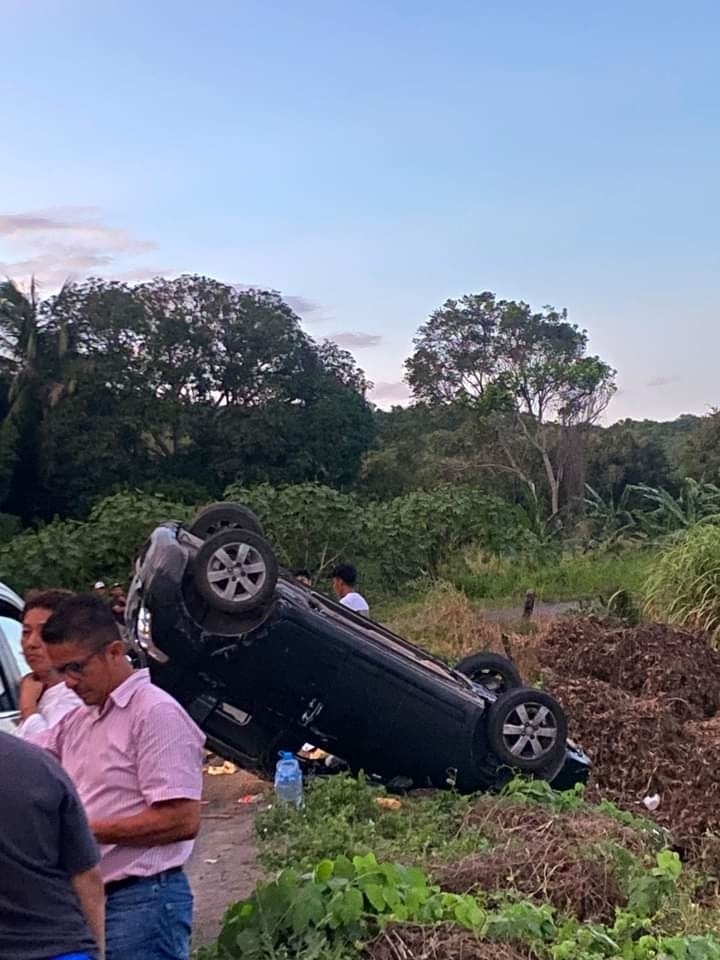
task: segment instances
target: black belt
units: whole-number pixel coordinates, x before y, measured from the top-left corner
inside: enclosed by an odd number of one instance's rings
[[[150,880],[154,880],[159,877],[166,877],[183,872],[183,867],[178,866],[166,870],[151,876],[133,876],[109,882],[104,885],[105,892],[106,896],[142,881]]]

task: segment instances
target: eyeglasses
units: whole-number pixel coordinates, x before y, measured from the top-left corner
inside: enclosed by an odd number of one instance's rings
[[[71,679],[80,679],[90,661],[99,654],[106,648],[107,644],[101,647],[90,654],[82,660],[78,661],[71,661],[54,668],[60,676],[68,677]]]

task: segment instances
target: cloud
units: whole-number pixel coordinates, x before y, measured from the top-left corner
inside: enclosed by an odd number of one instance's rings
[[[153,243],[135,238],[127,230],[111,227],[101,221],[98,209],[87,207],[75,207],[34,213],[0,214],[0,237],[12,238],[14,242],[29,246],[57,249],[67,245],[73,249],[84,248],[98,249],[123,253],[134,253],[147,251],[156,247]]]
[[[662,376],[662,375],[652,379],[646,383],[646,387],[651,388],[658,388],[679,382],[682,378],[677,375]]]
[[[316,313],[322,310],[322,306],[318,302],[311,300],[299,295],[290,295],[282,297],[286,303],[298,314],[305,317],[307,314]]]
[[[404,381],[388,382],[381,381],[376,383],[372,392],[372,400],[376,403],[404,403],[409,401],[411,396],[410,388]]]
[[[380,344],[382,340],[382,336],[357,332],[345,332],[328,336],[328,338],[343,348],[361,348],[374,347]]]
[[[156,244],[136,237],[125,229],[114,227],[105,222],[96,208],[79,206],[0,215],[0,242],[15,258],[0,260],[0,272],[24,284],[34,275],[42,287],[56,289],[67,280],[89,275],[112,275],[117,261],[155,249]]]

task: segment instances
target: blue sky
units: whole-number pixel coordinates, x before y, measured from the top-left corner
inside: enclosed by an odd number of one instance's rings
[[[590,331],[591,347],[618,368],[620,391],[608,415],[665,418],[720,405],[718,296],[720,283],[720,5],[710,2],[614,2],[438,0],[235,0],[0,0],[3,40],[0,74],[5,136],[0,155],[0,270],[17,277],[36,271],[48,291],[65,276],[93,273],[137,279],[157,273],[202,272],[227,281],[279,288],[299,310],[311,335],[335,337],[351,349],[378,386],[375,398],[384,405],[402,398],[402,365],[417,327],[445,298],[488,289],[506,297],[569,308],[570,318]]]

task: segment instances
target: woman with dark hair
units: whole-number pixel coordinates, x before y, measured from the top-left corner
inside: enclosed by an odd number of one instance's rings
[[[21,643],[24,656],[31,672],[21,680],[19,700],[21,722],[17,729],[18,735],[24,739],[55,726],[65,714],[81,705],[81,700],[65,683],[63,677],[55,671],[42,638],[42,628],[65,598],[72,596],[71,591],[55,589],[34,591],[26,601],[22,616],[22,630]]]

